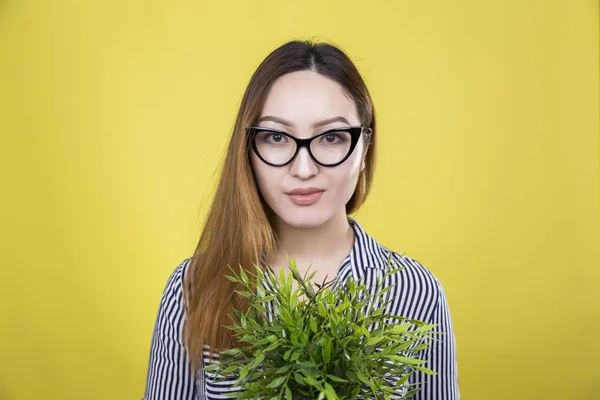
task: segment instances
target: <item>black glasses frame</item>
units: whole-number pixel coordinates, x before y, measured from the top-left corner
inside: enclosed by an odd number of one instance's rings
[[[356,146],[362,132],[364,135],[367,146],[370,142],[370,137],[372,133],[372,129],[363,125],[359,127],[348,127],[329,129],[310,138],[304,139],[297,138],[286,132],[274,128],[258,127],[246,127],[247,137],[255,154],[266,164],[274,167],[284,166],[292,162],[298,153],[301,147],[306,147],[313,161],[322,166],[329,167],[333,167],[341,164],[349,158]],[[285,136],[293,140],[296,144],[296,150],[292,157],[286,162],[282,164],[274,164],[267,161],[261,156],[257,148],[255,140],[256,135],[263,131],[274,132]],[[312,153],[310,147],[311,142],[316,139],[335,132],[348,132],[351,136],[351,142],[349,150],[345,157],[339,162],[332,164],[324,164],[318,161]]]

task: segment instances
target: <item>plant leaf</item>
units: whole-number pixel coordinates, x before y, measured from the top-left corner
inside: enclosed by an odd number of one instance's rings
[[[413,368],[416,370],[423,372],[430,375],[437,375],[437,372],[434,371],[428,368],[421,366],[416,366],[416,364]]]
[[[273,389],[281,385],[286,379],[285,375],[284,376],[274,379],[274,380],[265,387]]]
[[[334,375],[329,374],[325,375],[330,379],[336,382],[350,382],[347,380]]]
[[[338,400],[338,397],[335,391],[331,385],[329,383],[325,382],[325,392],[328,400]]]

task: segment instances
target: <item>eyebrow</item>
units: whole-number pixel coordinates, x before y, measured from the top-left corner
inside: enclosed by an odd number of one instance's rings
[[[350,125],[347,119],[341,116],[326,119],[315,123],[310,127],[315,128],[329,124],[335,122],[343,122]],[[260,118],[257,123],[264,121],[270,121],[278,123],[289,127],[293,127],[293,124],[290,122],[278,117],[268,115]]]

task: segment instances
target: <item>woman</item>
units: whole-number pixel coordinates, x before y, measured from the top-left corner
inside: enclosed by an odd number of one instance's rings
[[[388,255],[405,268],[393,276],[397,285],[393,312],[399,315],[438,324],[437,330],[445,332],[441,342],[432,342],[429,349],[421,356],[438,375],[412,374],[412,382],[424,382],[415,399],[459,399],[455,342],[449,310],[442,286],[433,274],[415,260],[391,251],[367,234],[357,221],[347,215],[356,211],[365,200],[372,182],[375,163],[376,125],[373,104],[365,83],[346,54],[331,44],[291,41],[274,50],[261,64],[252,77],[244,95],[230,142],[216,194],[203,231],[193,257],[184,260],[171,275],[162,296],[152,340],[144,400],[226,398],[225,393],[236,390],[231,381],[218,383],[200,368],[216,356],[216,351],[236,345],[229,330],[222,325],[232,325],[228,316],[233,308],[244,309],[248,304],[233,292],[236,285],[222,276],[230,272],[226,265],[248,267],[259,262],[275,271],[287,265],[288,257],[295,257],[299,272],[317,271],[314,280],[372,277],[376,270],[386,268]]]

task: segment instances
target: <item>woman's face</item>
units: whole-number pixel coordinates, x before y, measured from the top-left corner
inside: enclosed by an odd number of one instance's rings
[[[362,133],[360,139],[349,158],[341,164],[334,167],[325,167],[318,164],[311,158],[307,148],[303,147],[288,165],[276,167],[267,165],[251,150],[251,162],[260,192],[281,223],[296,227],[317,227],[328,220],[337,213],[345,213],[345,206],[355,190],[360,172],[365,168],[364,157],[364,141]],[[357,127],[361,125],[354,102],[344,94],[342,87],[336,82],[313,71],[306,70],[286,74],[276,80],[270,90],[256,126],[274,128],[285,132],[299,138],[309,138],[330,129],[346,127]],[[288,194],[291,190],[311,188],[319,188],[323,191],[317,201],[309,205],[301,204],[303,200]],[[279,136],[268,140],[279,142],[286,137]],[[334,141],[334,137],[322,137],[316,140]],[[268,116],[275,117],[276,121],[263,119]],[[337,117],[342,117],[335,121],[326,122]],[[322,125],[313,127],[323,121]]]

